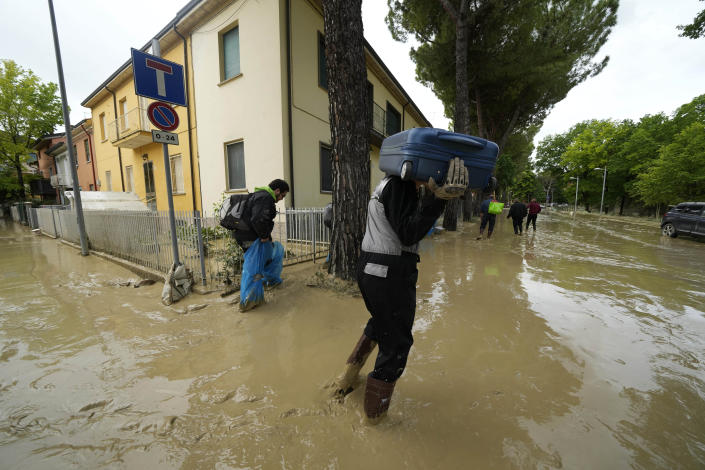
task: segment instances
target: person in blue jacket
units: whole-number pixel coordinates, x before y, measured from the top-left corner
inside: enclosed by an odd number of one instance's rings
[[[427,182],[404,181],[398,176],[386,176],[375,189],[368,204],[367,222],[358,263],[357,280],[367,309],[371,317],[347,361],[346,370],[336,383],[336,392],[340,397],[350,393],[364,362],[378,343],[379,349],[373,370],[367,377],[364,399],[365,415],[373,422],[385,415],[389,407],[396,381],[403,373],[413,341],[412,328],[415,315],[418,253],[418,243],[428,232],[444,209],[446,200],[460,197],[467,187],[468,173],[462,161],[457,158],[451,160],[444,185],[439,187],[432,178]]]
[[[495,195],[491,194],[481,205],[480,209],[481,215],[480,233],[476,240],[481,240],[485,228],[487,225],[488,229],[487,238],[491,238],[494,228],[496,220],[496,215],[489,213],[490,202],[496,202]]]

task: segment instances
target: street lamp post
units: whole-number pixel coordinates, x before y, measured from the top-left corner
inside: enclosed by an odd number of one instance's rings
[[[577,202],[579,183],[579,176],[575,177],[570,177],[571,180],[576,180],[576,190],[575,197],[574,214],[578,213],[577,212]]]
[[[606,175],[607,168],[606,166],[603,168],[594,168],[594,170],[603,170],[603,179],[602,192],[600,210],[600,214],[602,214],[604,198]]]

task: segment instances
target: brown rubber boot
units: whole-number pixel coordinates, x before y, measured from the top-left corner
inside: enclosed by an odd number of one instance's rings
[[[364,407],[366,415],[370,424],[375,424],[385,416],[389,406],[396,382],[387,382],[368,376],[364,400]]]
[[[348,394],[352,391],[352,387],[368,357],[377,344],[363,333],[346,362],[346,368],[343,374],[338,380],[336,387],[335,395],[340,396],[344,396]]]

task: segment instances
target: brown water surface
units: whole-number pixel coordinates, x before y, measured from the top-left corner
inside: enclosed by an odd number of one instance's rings
[[[359,387],[341,403],[329,399],[327,386],[338,375],[368,316],[361,300],[305,286],[313,267],[301,265],[284,269],[285,283],[262,308],[243,314],[219,295],[193,296],[168,308],[160,304],[161,284],[137,288],[118,285],[136,276],[95,256],[81,257],[75,249],[6,221],[0,221],[0,456],[1,468],[116,468],[155,469],[314,468],[705,468],[705,244],[685,238],[671,239],[660,236],[657,223],[541,213],[537,232],[514,236],[508,220],[502,218],[492,240],[475,241],[477,224],[467,224],[458,232],[430,236],[422,245],[414,344],[405,374],[399,380],[387,419],[375,428],[362,422],[362,391]],[[188,305],[207,304],[205,308],[184,313]]]

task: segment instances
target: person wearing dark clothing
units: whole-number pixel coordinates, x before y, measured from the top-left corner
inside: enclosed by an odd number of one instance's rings
[[[509,211],[507,218],[512,218],[513,223],[514,233],[518,235],[523,233],[523,220],[527,213],[527,209],[526,205],[521,202],[517,199],[515,199]]]
[[[386,176],[375,189],[368,205],[367,225],[361,248],[357,272],[357,281],[367,309],[371,316],[359,340],[347,361],[346,370],[336,384],[336,394],[343,396],[350,392],[365,361],[378,343],[379,349],[373,370],[367,377],[364,404],[366,416],[373,422],[384,415],[388,409],[396,381],[404,371],[410,349],[413,343],[412,328],[415,315],[418,253],[418,243],[429,231],[444,209],[445,200],[460,197],[467,186],[467,170],[460,159],[452,159],[445,185],[440,187],[431,178],[428,183],[404,181],[398,176]]]
[[[537,202],[535,198],[531,200],[528,206],[528,216],[526,226],[527,232],[531,223],[535,232],[536,230],[536,224],[537,216],[541,211],[541,206]]]
[[[259,238],[263,242],[271,241],[271,235],[274,225],[274,220],[276,216],[276,203],[284,199],[289,190],[289,185],[284,181],[280,179],[275,179],[267,186],[255,188],[255,192],[251,194],[247,201],[243,215],[243,219],[245,227],[237,229],[233,232],[233,236],[245,253],[253,242]]]
[[[479,241],[482,237],[484,230],[487,225],[488,231],[487,238],[489,239],[493,232],[496,220],[496,215],[489,213],[490,202],[496,202],[494,194],[493,194],[482,203],[480,208],[481,216],[480,233],[477,238]]]

